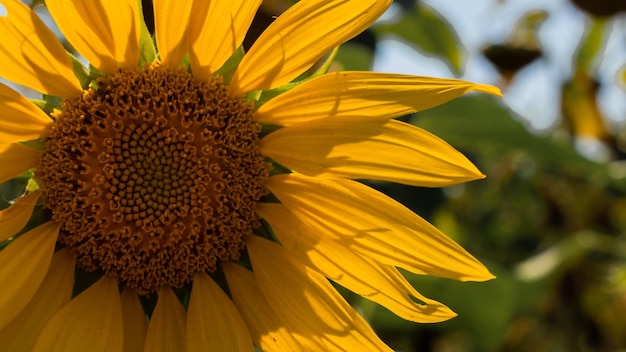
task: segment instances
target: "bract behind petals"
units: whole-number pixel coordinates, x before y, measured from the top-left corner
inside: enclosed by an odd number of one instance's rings
[[[0,32],[3,36],[0,42],[0,55],[2,59],[0,66],[0,76],[12,82],[29,87],[39,92],[65,98],[80,96],[82,91],[79,81],[74,75],[72,65],[66,51],[56,37],[28,6],[19,1],[13,0],[1,0],[0,5],[6,9],[6,16],[0,15]]]
[[[236,91],[243,93],[256,90],[265,90],[280,86],[291,81],[310,67],[318,60],[332,49],[352,38],[363,31],[385,12],[392,0],[305,0],[297,3],[286,11],[264,31],[244,57],[234,75],[231,85]]]
[[[120,296],[116,279],[105,276],[73,299],[51,318],[38,338],[33,352],[56,352],[79,351],[102,352],[123,352],[123,326]]]

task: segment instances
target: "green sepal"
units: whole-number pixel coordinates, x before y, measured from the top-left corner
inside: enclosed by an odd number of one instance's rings
[[[86,89],[88,87],[91,80],[90,77],[90,71],[81,63],[77,57],[72,54],[68,52],[74,73],[77,78],[78,79],[82,89]]]
[[[145,20],[143,14],[143,10],[142,1],[138,0],[138,10],[140,22],[140,33],[139,46],[140,52],[139,63],[139,67],[143,67],[145,63],[151,64],[156,61],[157,57],[156,47],[154,43],[153,39],[146,25]]]
[[[243,58],[245,54],[243,47],[244,46],[240,46],[226,61],[215,73],[215,75],[223,76],[224,84],[228,85],[232,79],[235,72]]]
[[[42,140],[38,139],[34,140],[31,140],[27,141],[19,142],[19,144],[39,151],[44,151],[45,149],[45,145]]]
[[[55,110],[53,109],[58,109],[60,108],[61,98],[45,95],[44,94],[43,99],[30,99],[30,102],[37,106],[38,107],[47,114],[49,115]]]

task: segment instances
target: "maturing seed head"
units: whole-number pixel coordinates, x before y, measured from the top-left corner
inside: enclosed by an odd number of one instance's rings
[[[218,261],[237,259],[245,244],[243,238],[259,225],[255,210],[256,203],[265,192],[264,183],[268,176],[269,167],[260,152],[258,144],[259,124],[254,121],[252,106],[231,94],[219,76],[201,82],[182,70],[173,70],[158,66],[150,66],[140,71],[122,71],[97,81],[97,89],[88,89],[81,98],[65,100],[62,105],[63,109],[55,114],[56,121],[45,141],[46,148],[35,173],[43,192],[44,205],[52,211],[53,219],[62,225],[59,242],[69,247],[76,256],[78,265],[87,270],[101,269],[139,292],[156,292],[160,286],[179,287],[191,281],[195,272],[214,272]]]

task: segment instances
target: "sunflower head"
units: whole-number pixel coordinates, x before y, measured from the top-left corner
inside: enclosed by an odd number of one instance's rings
[[[482,281],[493,277],[479,261],[415,213],[359,180],[378,180],[425,187],[446,186],[484,177],[468,159],[439,138],[395,118],[444,103],[473,90],[498,95],[498,88],[457,80],[368,72],[328,72],[328,63],[314,73],[310,68],[328,53],[372,24],[389,7],[391,0],[302,0],[279,16],[244,54],[241,44],[262,0],[206,1],[154,0],[154,34],[148,32],[137,0],[46,0],[46,5],[57,26],[78,54],[70,54],[34,12],[17,0],[0,0],[0,56],[0,77],[42,93],[42,101],[32,101],[0,84],[0,181],[28,180],[27,192],[0,213],[0,285],[8,290],[0,300],[0,339],[8,350],[55,350],[150,351],[164,349],[198,351],[251,351],[253,346],[266,351],[326,350],[390,350],[328,280],[384,306],[406,320],[438,323],[456,315],[444,305],[419,294],[396,269],[462,280]]]

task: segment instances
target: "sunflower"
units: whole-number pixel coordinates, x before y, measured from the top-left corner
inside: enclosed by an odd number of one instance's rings
[[[479,261],[420,217],[392,199],[356,180],[379,180],[424,187],[446,186],[484,177],[461,153],[427,131],[393,119],[446,102],[473,90],[498,95],[497,88],[462,81],[369,72],[317,72],[303,76],[322,57],[372,24],[390,6],[391,0],[301,0],[274,21],[245,54],[240,45],[262,0],[204,1],[154,1],[154,37],[148,32],[137,0],[46,0],[51,17],[81,58],[69,54],[53,33],[28,7],[15,0],[1,0],[0,5],[0,77],[42,93],[42,100],[30,100],[5,85],[0,87],[0,182],[28,180],[24,192],[0,213],[0,342],[8,351],[254,351],[344,350],[351,351],[390,350],[336,290],[331,281],[382,305],[406,320],[437,323],[455,315],[447,306],[420,295],[395,268],[460,280],[484,281],[493,277]]]

